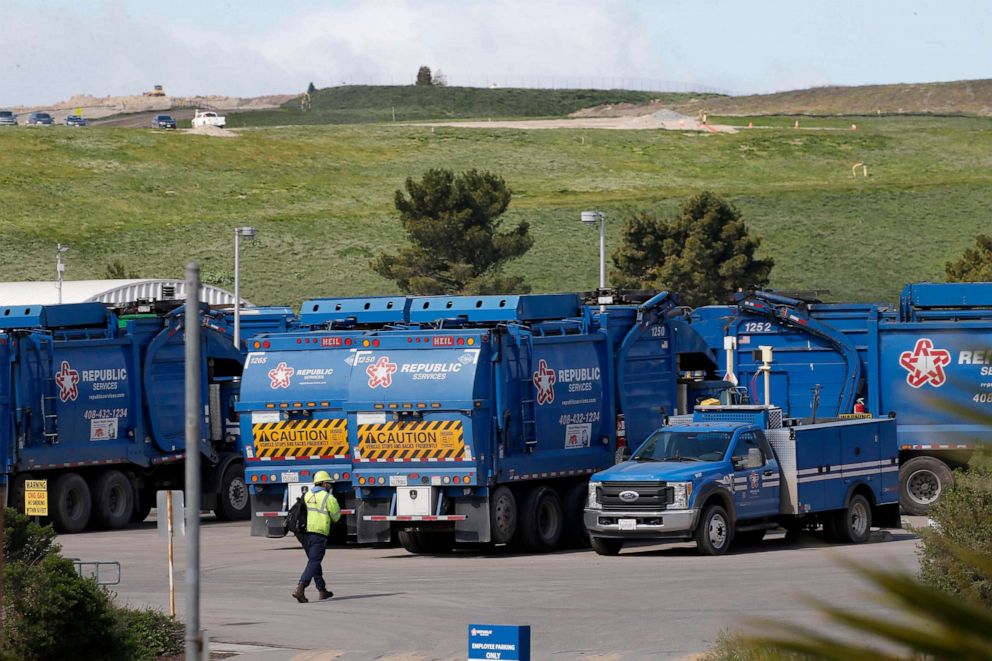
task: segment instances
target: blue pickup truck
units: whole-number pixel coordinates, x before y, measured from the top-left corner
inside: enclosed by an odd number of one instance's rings
[[[867,541],[872,526],[899,527],[898,451],[894,418],[829,419],[820,421],[784,419],[778,407],[752,406],[699,406],[693,415],[671,417],[667,425],[654,432],[627,461],[592,476],[584,518],[594,550],[601,555],[617,555],[627,540],[694,541],[702,554],[722,555],[735,543],[757,543],[769,529],[784,527],[789,534],[822,526],[828,538],[853,544]]]

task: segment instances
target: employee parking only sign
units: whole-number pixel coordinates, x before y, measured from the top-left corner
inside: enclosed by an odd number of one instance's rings
[[[468,628],[468,660],[530,661],[530,626],[488,625],[470,624]]]

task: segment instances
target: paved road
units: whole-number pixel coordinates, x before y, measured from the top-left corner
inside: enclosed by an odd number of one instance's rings
[[[472,623],[531,624],[536,659],[581,659],[603,661],[676,658],[707,649],[721,630],[742,627],[750,617],[815,624],[816,616],[802,598],[806,594],[874,612],[860,579],[836,562],[841,557],[915,570],[915,538],[900,530],[876,534],[876,542],[860,546],[829,546],[811,535],[794,547],[775,535],[757,547],[719,558],[699,557],[690,545],[643,547],[624,551],[620,557],[605,558],[588,551],[532,556],[467,551],[438,557],[411,556],[401,549],[331,548],[324,567],[336,596],[332,601],[299,605],[289,595],[304,564],[304,555],[293,539],[277,540],[249,537],[247,524],[206,521],[202,528],[202,621],[213,641],[256,644],[287,649],[255,651],[240,659],[388,659],[404,661],[465,658],[467,624]],[[66,555],[88,560],[120,560],[124,582],[116,590],[129,603],[167,609],[166,549],[152,522],[115,532],[96,532],[59,538]],[[182,609],[184,539],[177,545],[177,603]]]

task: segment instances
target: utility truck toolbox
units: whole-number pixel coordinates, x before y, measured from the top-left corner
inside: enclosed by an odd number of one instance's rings
[[[816,424],[782,418],[781,409],[761,406],[702,406],[692,416],[679,416],[650,436],[628,461],[591,477],[584,519],[595,551],[604,555],[616,555],[627,540],[694,541],[701,552],[712,555],[724,554],[735,540],[744,543],[759,541],[768,530],[782,526],[792,533],[822,525],[832,537],[849,542],[867,542],[872,524],[898,528],[898,454],[894,419],[827,420]]]

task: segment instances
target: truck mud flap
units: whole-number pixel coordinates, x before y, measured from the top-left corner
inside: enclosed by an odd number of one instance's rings
[[[285,529],[284,493],[273,493],[263,492],[250,495],[251,524],[250,536],[273,537],[284,537]]]
[[[487,543],[491,541],[489,506],[488,497],[482,497],[472,498],[468,497],[461,497],[455,500],[455,514],[465,516],[464,520],[455,522],[455,541],[462,543]]]
[[[391,540],[391,523],[387,521],[371,521],[364,518],[370,516],[382,516],[389,515],[389,500],[358,500],[355,517],[358,543],[374,543],[388,544]]]
[[[875,506],[873,514],[873,525],[882,528],[892,528],[897,529],[902,527],[899,503],[880,505]]]

